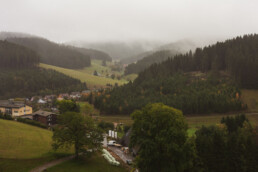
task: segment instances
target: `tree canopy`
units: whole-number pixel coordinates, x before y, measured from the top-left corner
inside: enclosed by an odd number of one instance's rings
[[[58,124],[54,131],[53,138],[54,144],[53,142],[53,147],[55,150],[61,147],[69,147],[74,146],[75,150],[75,154],[78,159],[79,154],[82,153],[86,153],[88,149],[89,150],[98,149],[100,148],[103,140],[103,137],[101,131],[97,128],[92,119],[92,118],[84,116],[78,113],[74,112],[67,112],[58,116]]]
[[[160,103],[150,104],[146,106],[140,110],[136,110],[131,116],[134,121],[132,128],[132,132],[130,146],[133,147],[139,147],[138,154],[136,158],[136,164],[140,171],[146,172],[169,171],[183,171],[187,169],[191,168],[191,163],[193,156],[193,152],[191,148],[191,144],[187,140],[187,125],[185,121],[184,117],[181,111],[165,105]]]

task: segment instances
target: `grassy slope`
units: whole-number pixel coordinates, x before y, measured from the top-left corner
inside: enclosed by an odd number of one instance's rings
[[[49,69],[52,69],[65,74],[74,78],[76,78],[82,81],[82,82],[86,82],[89,87],[98,86],[96,87],[101,87],[106,86],[107,83],[109,83],[113,85],[117,82],[119,86],[120,85],[127,83],[127,81],[123,79],[120,80],[103,77],[106,75],[106,70],[109,74],[113,73],[121,75],[121,73],[117,72],[111,72],[111,71],[110,67],[105,67],[101,65],[101,61],[96,60],[92,60],[92,65],[91,67],[87,67],[83,69],[77,70],[63,68],[45,64],[40,64],[41,67]],[[94,76],[93,73],[95,70],[103,76]],[[108,63],[107,65],[112,65]],[[103,74],[102,72],[103,70]]]
[[[51,131],[32,126],[20,123],[14,121],[0,120],[0,158],[16,158],[20,159],[20,158],[24,159],[31,158],[37,158],[42,156],[47,153],[51,150],[52,135]]]
[[[48,130],[17,122],[13,121],[4,120],[0,119],[0,171],[11,171],[20,172],[28,171],[33,168],[44,163],[66,155],[73,151],[62,150],[54,153],[51,146],[52,140],[52,132]]]
[[[250,90],[244,89],[240,92],[242,92],[242,96],[241,97],[244,103],[245,102],[248,106],[248,111],[254,112],[258,112],[258,90]]]
[[[47,170],[49,172],[86,172],[84,171],[93,172],[126,172],[126,169],[119,167],[113,166],[109,164],[108,163],[104,158],[99,155],[94,155],[94,156],[88,159],[88,158],[83,159],[78,162],[78,161],[73,160],[66,162],[63,163]]]

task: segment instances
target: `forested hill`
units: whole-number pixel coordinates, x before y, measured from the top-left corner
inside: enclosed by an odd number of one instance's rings
[[[159,64],[155,64],[140,73],[138,77],[135,81],[120,87],[117,87],[112,90],[103,92],[100,96],[91,95],[89,99],[102,113],[111,114],[129,114],[135,110],[141,108],[149,103],[160,102],[165,104],[182,110],[186,114],[215,113],[237,111],[246,107],[241,101],[241,93],[239,88],[249,88],[258,89],[258,35],[247,35],[240,37],[203,48],[203,49],[198,48],[195,53],[190,52],[183,55],[178,55]]]
[[[179,52],[167,50],[161,50],[163,51],[158,51],[151,54],[136,62],[129,65],[125,68],[125,75],[131,74],[134,73],[139,73],[150,66],[155,63],[159,63],[166,60],[170,57],[171,57],[175,56]]]
[[[106,53],[102,51],[91,49],[82,48],[70,46],[72,47],[69,47],[85,55],[90,56],[91,59],[102,60],[108,61],[112,61],[112,58]]]
[[[80,91],[86,88],[86,84],[82,83],[78,80],[67,76],[56,71],[43,69],[38,67],[39,61],[39,57],[36,52],[22,46],[7,42],[8,41],[0,41],[0,99],[5,99],[17,97],[27,97],[37,95],[43,95],[48,94],[68,92],[75,91]]]
[[[39,64],[39,59],[40,57],[33,51],[29,49],[22,46],[7,42],[8,41],[1,41],[0,39],[0,68],[29,68],[34,67]]]
[[[135,82],[137,83],[144,82],[146,79],[163,77],[167,77],[179,72],[184,72],[199,71],[203,72],[216,71],[224,71],[228,73],[241,87],[245,88],[249,88],[258,89],[258,35],[256,34],[254,35],[246,35],[242,37],[238,37],[224,42],[218,42],[217,44],[210,46],[202,48],[204,49],[198,48],[196,49],[195,53],[190,52],[183,55],[178,55],[165,61],[160,64],[155,64],[141,73],[139,75]]]
[[[42,38],[35,37],[17,38],[12,37],[6,39],[7,41],[24,46],[33,50],[39,54],[40,56],[40,62],[44,63],[61,67],[74,69],[83,68],[91,65],[91,63],[90,56],[81,53],[66,46],[58,44],[55,43]]]

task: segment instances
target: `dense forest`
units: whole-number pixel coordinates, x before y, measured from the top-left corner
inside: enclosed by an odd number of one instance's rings
[[[94,104],[96,108],[100,109],[102,113],[113,114],[131,114],[135,109],[139,109],[149,103],[161,102],[165,104],[181,110],[186,114],[193,114],[210,113],[214,112],[218,113],[241,110],[241,109],[246,107],[241,102],[239,98],[240,94],[240,90],[227,80],[213,79],[213,76],[209,76],[204,80],[198,77],[195,77],[190,74],[185,75],[179,74],[170,77],[146,80],[138,84],[132,83],[119,87],[117,87],[110,91],[108,91],[99,96],[97,96],[92,99],[92,95],[89,96],[90,102],[94,99]]]
[[[72,47],[71,45],[71,48],[85,55],[90,56],[91,59],[102,60],[108,61],[112,61],[112,58],[106,53],[98,50],[90,49],[76,47]]]
[[[39,63],[39,59],[40,57],[33,51],[29,49],[22,46],[17,45],[6,41],[0,41],[0,68],[24,68],[24,67],[28,68],[33,67]]]
[[[33,51],[27,48],[5,41],[0,41],[0,98],[5,99],[13,97],[21,97],[38,95],[42,95],[56,93],[76,91],[80,91],[86,88],[86,84],[82,83],[78,80],[67,76],[56,71],[43,69],[38,67],[39,61],[39,56]]]
[[[257,89],[258,87],[258,35],[246,35],[248,36],[240,37],[200,49],[199,47],[194,54],[191,51],[183,55],[178,55],[159,64],[155,64],[140,73],[137,79],[132,83],[104,92],[99,96],[90,95],[89,100],[104,113],[111,114],[129,114],[134,110],[142,107],[149,103],[160,102],[165,104],[182,110],[186,114],[220,112],[236,111],[247,107],[241,103],[241,93],[239,88],[250,88]]]
[[[170,57],[173,57],[178,52],[173,52],[169,50],[161,50],[163,51],[158,51],[143,58],[144,59],[139,60],[135,63],[133,63],[127,66],[125,70],[125,75],[131,74],[134,73],[139,73],[150,66],[155,63],[159,63],[166,60]]]
[[[33,50],[39,54],[40,56],[40,62],[44,63],[61,67],[74,69],[83,68],[91,65],[90,55],[85,55],[81,53],[66,46],[54,43],[45,39],[36,37],[32,37],[30,38],[7,38],[6,40],[10,42],[24,46]]]
[[[242,37],[238,37],[224,42],[218,42],[217,44],[210,46],[202,48],[204,49],[198,48],[196,49],[195,53],[190,52],[183,55],[177,55],[173,58],[170,58],[160,64],[155,64],[141,73],[135,82],[138,83],[142,82],[146,79],[164,77],[170,76],[176,73],[181,72],[202,71],[200,72],[219,71],[225,71],[229,75],[243,88],[250,88],[257,89],[258,87],[258,48],[258,35],[246,35]]]

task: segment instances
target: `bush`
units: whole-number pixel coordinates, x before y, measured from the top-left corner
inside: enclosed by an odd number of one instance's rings
[[[110,130],[114,130],[114,124],[110,122],[101,121],[98,125],[98,127],[106,131]]]
[[[42,128],[47,128],[47,126],[39,122],[33,120],[21,118],[17,118],[17,121],[20,122],[35,126]]]
[[[0,119],[13,120],[12,116],[10,115],[4,114],[0,112]]]

